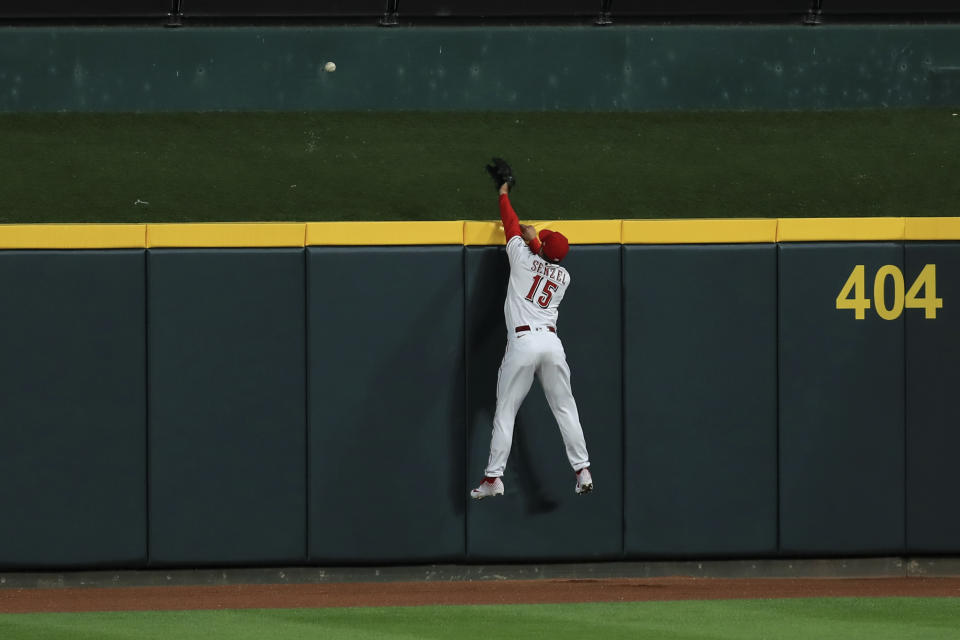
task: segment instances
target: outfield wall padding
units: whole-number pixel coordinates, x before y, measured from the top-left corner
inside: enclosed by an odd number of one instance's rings
[[[164,249],[148,251],[148,276],[150,559],[152,565],[261,564],[300,564],[306,560],[306,359],[304,250],[300,249]]]
[[[539,381],[535,381],[516,419],[513,445],[504,477],[505,497],[470,502],[467,509],[467,558],[471,561],[506,560],[596,560],[620,557],[622,546],[622,472],[621,463],[622,437],[620,363],[621,341],[620,284],[620,247],[580,246],[571,251],[565,263],[572,276],[560,313],[557,329],[567,355],[573,391],[590,456],[596,490],[587,497],[575,495],[575,475],[567,459],[558,427],[548,406]],[[507,341],[503,305],[509,268],[504,248],[472,247],[466,248],[466,341],[468,470],[462,479],[464,490],[480,483],[488,457],[498,374]]]
[[[781,553],[806,555],[897,554],[905,552],[905,495],[904,334],[903,315],[889,321],[876,314],[880,303],[874,292],[875,275],[885,264],[903,269],[903,245],[898,243],[810,243],[779,246],[779,361],[780,503]],[[854,310],[836,308],[836,300],[856,265],[864,266],[864,297],[873,299],[862,320],[856,319]],[[883,303],[888,308],[893,305],[893,293],[888,285]]]
[[[13,251],[0,253],[0,289],[3,301],[0,316],[0,525],[0,566],[9,568],[140,567],[147,558],[146,389],[143,251]]]
[[[373,247],[308,248],[309,456],[309,554],[311,563],[368,563],[456,561],[463,558],[466,492],[464,488],[463,249],[457,246],[409,248]]]
[[[960,247],[955,243],[912,243],[905,246],[905,274],[908,287],[927,265],[936,265],[935,296],[943,301],[934,318],[927,318],[925,311],[915,310],[906,316],[906,422],[908,426],[906,446],[907,548],[914,553],[957,553],[960,549],[960,510],[955,508],[960,480],[960,467],[957,463],[957,453],[960,449],[960,405],[957,401],[956,369],[960,358],[960,316],[957,305],[960,294]]]
[[[766,235],[780,243],[670,244],[678,230],[610,224],[613,233],[662,244],[576,244],[565,261],[573,279],[558,321],[593,467],[595,492],[578,498],[557,427],[536,381],[520,411],[502,499],[471,501],[467,491],[481,480],[488,453],[498,370],[507,340],[502,307],[509,269],[504,250],[484,228],[464,229],[463,244],[265,248],[177,248],[1,251],[0,382],[0,466],[6,471],[0,497],[0,568],[17,569],[144,568],[148,567],[629,560],[681,557],[778,557],[960,553],[960,520],[954,516],[956,421],[954,360],[960,350],[954,316],[960,264],[957,221],[886,219],[855,225],[833,220],[818,232],[834,242],[812,241],[812,221],[782,221]],[[163,229],[152,237],[157,243],[198,242]]]
[[[731,555],[763,556],[777,551],[776,249],[774,244],[699,246],[695,245],[626,247],[624,253],[625,506],[625,553],[631,557]]]

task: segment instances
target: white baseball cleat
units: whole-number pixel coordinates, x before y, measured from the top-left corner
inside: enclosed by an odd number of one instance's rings
[[[500,477],[495,478],[485,478],[477,488],[471,490],[470,495],[472,499],[482,499],[488,497],[500,496],[504,494],[504,485]]]
[[[577,481],[575,489],[576,494],[581,495],[587,494],[593,490],[593,484],[592,477],[588,468],[584,468],[577,472]]]

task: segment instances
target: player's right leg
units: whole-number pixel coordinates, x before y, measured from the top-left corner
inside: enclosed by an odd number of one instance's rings
[[[582,479],[580,472],[590,466],[589,457],[570,380],[570,371],[562,347],[552,349],[544,353],[538,368],[538,372],[548,404],[558,424],[564,444],[568,459],[574,471],[578,473],[577,493],[584,493],[592,489],[592,480],[586,481],[590,478],[588,470]],[[585,486],[589,484],[589,489],[581,491],[581,485]]]

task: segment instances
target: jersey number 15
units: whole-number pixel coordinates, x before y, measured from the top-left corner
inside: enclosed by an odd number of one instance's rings
[[[545,278],[540,274],[534,276],[532,285],[525,299],[529,301],[534,302],[544,309],[548,307],[552,298],[553,292],[560,286],[555,282]],[[534,298],[536,294],[542,280],[545,280],[542,290],[542,295],[534,301]]]

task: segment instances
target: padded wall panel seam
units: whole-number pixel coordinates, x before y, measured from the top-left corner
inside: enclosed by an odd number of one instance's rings
[[[908,363],[908,333],[907,322],[909,316],[902,323],[902,344],[903,356],[901,362],[902,367],[901,374],[903,396],[902,397],[902,418],[903,422],[902,441],[902,510],[903,517],[902,524],[903,548],[906,553],[908,547],[909,533],[908,507],[909,495],[909,472],[907,462],[909,454],[909,439],[907,427],[907,418],[909,410],[907,389],[908,389],[907,369]],[[906,251],[906,242],[900,243],[900,262],[904,275],[907,276]],[[904,291],[905,296],[909,286],[908,281],[905,280]]]
[[[310,280],[309,255],[305,248],[303,264],[303,284],[304,344],[304,356],[303,360],[304,374],[304,446],[303,450],[304,490],[304,517],[303,526],[304,530],[303,549],[304,557],[308,563],[310,558],[311,522],[310,513],[312,480],[311,475],[311,437],[310,430],[311,390],[310,357],[310,328],[311,324],[310,307]]]

